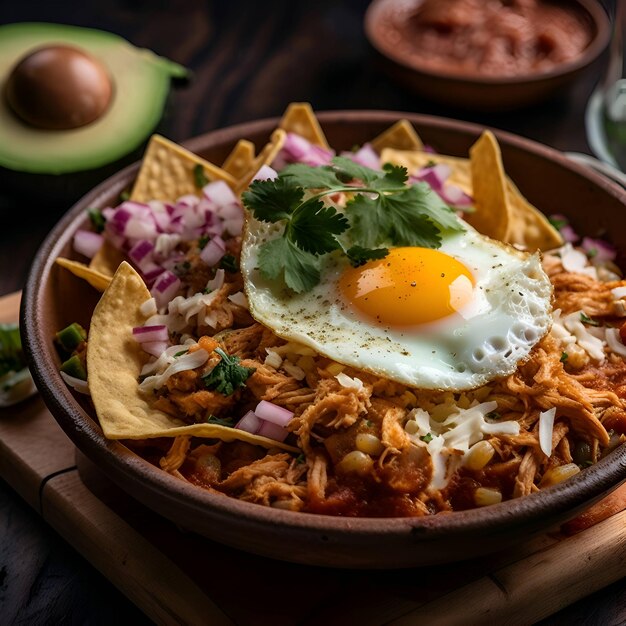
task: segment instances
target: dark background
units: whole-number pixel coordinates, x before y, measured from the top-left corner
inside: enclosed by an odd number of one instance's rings
[[[464,119],[521,134],[559,149],[588,152],[584,131],[584,106],[604,66],[604,59],[594,65],[570,92],[564,93],[556,100],[519,112],[482,114],[465,111],[461,102],[455,109],[431,103],[392,82],[363,35],[362,20],[368,2],[364,0],[329,1],[267,0],[263,2],[180,0],[112,0],[108,2],[0,1],[0,24],[22,21],[50,21],[98,28],[118,33],[136,45],[149,48],[192,69],[195,76],[187,86],[176,86],[159,130],[177,142],[214,129],[253,119],[279,116],[290,101],[310,101],[316,110],[341,109],[384,109],[424,113]],[[5,484],[0,481],[0,624],[109,624],[116,620],[137,624],[148,623],[146,618],[37,517]],[[31,261],[42,239],[69,205],[24,197],[4,199],[0,188],[0,295],[22,288]],[[626,624],[626,587],[623,580],[570,607],[545,622],[549,624]]]

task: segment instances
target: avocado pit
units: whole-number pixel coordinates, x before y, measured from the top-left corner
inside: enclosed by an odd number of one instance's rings
[[[7,103],[14,114],[27,124],[34,127],[49,130],[69,130],[90,124],[99,118],[108,108],[112,98],[113,90],[112,82],[106,69],[101,62],[78,48],[65,45],[50,45],[31,51],[14,66],[7,79],[4,92]]]

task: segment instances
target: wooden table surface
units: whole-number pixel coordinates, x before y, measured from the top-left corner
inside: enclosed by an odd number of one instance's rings
[[[383,109],[417,112],[469,120],[521,134],[559,149],[588,152],[584,131],[584,107],[605,62],[600,60],[571,91],[554,101],[515,113],[480,114],[430,103],[397,85],[385,73],[363,35],[362,20],[368,0],[264,2],[181,0],[116,0],[75,3],[24,0],[0,6],[0,23],[27,21],[59,22],[104,29],[120,34],[138,46],[147,47],[192,69],[195,77],[188,86],[175,89],[161,130],[173,140],[181,140],[213,129],[253,119],[280,115],[289,101],[310,101],[316,109]],[[0,624],[109,624],[115,622],[145,624],[150,622],[103,577],[38,518],[7,485],[0,481]],[[0,295],[22,288],[32,259],[45,235],[68,207],[44,202],[15,202],[3,197],[0,189]],[[580,624],[598,626],[626,623],[626,585],[624,579],[549,618],[543,624]]]

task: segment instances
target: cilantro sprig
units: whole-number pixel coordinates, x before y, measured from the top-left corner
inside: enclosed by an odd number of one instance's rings
[[[335,157],[329,166],[312,167],[304,164],[288,164],[275,180],[254,181],[243,195],[243,202],[258,220],[268,223],[284,223],[282,236],[264,243],[259,250],[259,268],[266,278],[284,281],[287,287],[297,293],[311,290],[320,280],[320,263],[323,255],[337,251],[347,257],[354,267],[371,260],[384,258],[388,253],[388,246],[418,246],[437,249],[441,244],[441,232],[463,230],[454,213],[426,183],[407,185],[408,177],[406,168],[385,163],[381,172],[360,165],[345,157]],[[323,202],[325,197],[339,192],[348,193],[349,197],[343,213]]]
[[[238,389],[245,386],[245,381],[255,372],[255,368],[246,367],[241,365],[239,357],[229,355],[220,348],[216,348],[215,352],[222,358],[210,372],[202,377],[203,382],[208,389],[214,390],[226,396],[232,395]]]

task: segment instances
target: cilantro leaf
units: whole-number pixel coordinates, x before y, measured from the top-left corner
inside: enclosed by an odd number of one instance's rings
[[[332,207],[325,206],[320,199],[311,199],[301,205],[294,214],[286,229],[287,237],[303,250],[315,254],[324,254],[341,247],[334,235],[339,235],[347,229],[349,224],[347,219]]]
[[[386,174],[381,178],[379,183],[374,183],[372,186],[376,188],[383,188],[387,190],[404,188],[405,184],[408,179],[408,172],[406,168],[402,166],[395,165],[391,163],[387,163],[383,165],[383,170]]]
[[[210,414],[206,418],[206,423],[224,426],[234,428],[235,422],[234,418],[220,418]]]
[[[221,348],[216,348],[215,352],[222,358],[211,371],[202,377],[203,382],[208,389],[214,390],[226,396],[232,395],[237,389],[245,386],[245,382],[251,374],[255,372],[255,368],[241,366],[239,357],[226,354]]]
[[[349,182],[355,180],[359,180],[366,184],[373,182],[383,177],[381,172],[359,164],[347,157],[337,156],[332,159],[332,168],[335,172],[336,178],[341,182]]]
[[[580,321],[585,324],[596,327],[599,326],[599,322],[596,321],[591,318],[581,311],[580,314]]]
[[[430,432],[425,435],[420,437],[421,440],[426,443],[430,443],[433,439],[433,435]]]
[[[88,211],[89,218],[97,233],[101,233],[104,229],[106,224],[106,219],[103,215],[100,209],[96,208],[89,208]]]
[[[225,254],[220,261],[219,266],[222,270],[223,269],[228,272],[233,273],[237,272],[239,268],[236,257],[230,254]]]
[[[441,243],[440,231],[427,217],[415,210],[413,206],[407,205],[402,196],[404,192],[391,196],[383,196],[377,199],[361,195],[356,196],[346,207],[352,219],[351,235],[353,240],[364,247],[371,248],[385,242],[389,242],[397,246],[417,246],[429,248],[438,248]]]
[[[355,245],[348,249],[346,253],[353,267],[358,267],[366,263],[367,261],[381,259],[387,256],[389,252],[387,248],[374,249],[370,249]]]
[[[290,178],[280,177],[273,180],[253,181],[247,191],[242,194],[242,199],[245,206],[252,211],[256,219],[270,223],[288,219],[301,202],[304,196],[304,188],[297,186]]]
[[[193,169],[194,181],[195,186],[199,189],[201,189],[209,183],[209,180],[206,175],[203,167],[201,164],[197,164]]]
[[[277,180],[286,180],[291,185],[297,184],[297,186],[307,189],[320,189],[336,187],[342,184],[332,167],[326,166],[320,166],[314,167],[299,163],[288,165],[282,169]]]
[[[296,293],[308,291],[318,284],[320,279],[319,261],[316,256],[299,248],[295,244],[285,237],[280,237],[263,244],[259,251],[259,264],[262,274],[267,278],[275,280],[284,277],[285,284]]]

